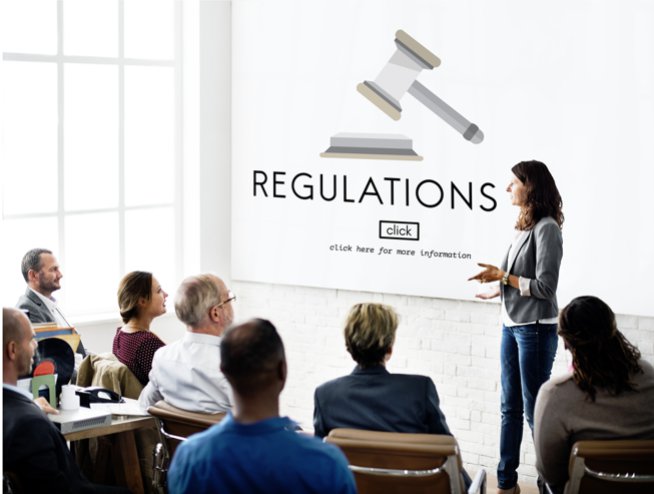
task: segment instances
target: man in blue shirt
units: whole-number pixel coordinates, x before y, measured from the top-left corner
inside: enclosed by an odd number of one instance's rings
[[[336,447],[322,443],[319,439],[297,434],[297,425],[288,418],[279,416],[279,396],[286,382],[287,368],[283,343],[275,328],[268,320],[256,319],[229,329],[225,334],[221,344],[221,370],[233,388],[234,410],[220,423],[206,431],[191,437],[177,448],[168,473],[168,486],[170,494],[185,493],[285,493],[348,494],[356,492],[355,483],[344,456]]]

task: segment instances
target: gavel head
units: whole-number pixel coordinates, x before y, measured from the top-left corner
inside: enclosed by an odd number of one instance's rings
[[[395,120],[399,120],[401,115],[401,106],[399,101],[416,79],[423,69],[432,69],[440,65],[440,59],[430,51],[402,30],[397,30],[395,41],[397,48],[395,52],[374,81],[365,81],[357,86],[358,91],[389,116]]]

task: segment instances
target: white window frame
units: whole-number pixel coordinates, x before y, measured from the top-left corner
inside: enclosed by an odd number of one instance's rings
[[[56,255],[64,269],[66,264],[66,252],[65,223],[67,218],[76,215],[91,213],[118,212],[119,269],[118,278],[126,269],[125,230],[125,212],[171,206],[174,212],[174,273],[176,281],[182,279],[184,262],[184,246],[183,221],[184,217],[183,134],[183,77],[182,2],[177,1],[173,2],[174,16],[174,47],[173,58],[168,60],[125,58],[124,53],[124,0],[119,0],[118,5],[118,55],[113,57],[79,56],[64,55],[63,46],[64,31],[63,12],[65,2],[57,1],[57,52],[53,55],[26,53],[3,52],[3,61],[49,63],[55,64],[57,68],[57,115],[58,119],[57,154],[57,186],[58,200],[56,212],[15,214],[3,214],[3,220],[14,220],[56,217],[59,243],[49,247],[57,250]],[[66,211],[64,205],[65,190],[64,169],[65,152],[64,145],[64,106],[65,68],[67,64],[91,64],[118,67],[119,74],[118,93],[118,187],[119,195],[117,207],[76,209],[73,211]],[[173,69],[174,85],[174,195],[172,202],[134,206],[125,206],[125,66],[146,66],[169,67]],[[83,319],[93,316],[86,315]]]

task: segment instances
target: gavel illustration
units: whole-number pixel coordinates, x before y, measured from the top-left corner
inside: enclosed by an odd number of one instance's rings
[[[432,69],[440,65],[441,61],[438,57],[402,30],[397,30],[395,41],[397,47],[396,51],[374,81],[365,81],[357,86],[358,91],[394,120],[400,120],[402,108],[399,101],[406,92],[412,95],[456,130],[466,139],[476,144],[481,143],[484,137],[483,133],[476,124],[472,123],[418,81],[417,77],[423,69]]]

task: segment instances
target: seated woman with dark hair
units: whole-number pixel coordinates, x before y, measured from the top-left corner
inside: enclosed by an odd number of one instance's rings
[[[323,384],[316,389],[314,399],[314,429],[317,436],[324,437],[334,428],[351,428],[391,432],[451,434],[439,405],[439,399],[434,383],[429,377],[417,375],[390,374],[384,366],[392,353],[398,321],[396,313],[391,307],[380,304],[366,303],[354,305],[349,314],[344,331],[347,350],[358,364],[352,373]]]
[[[118,301],[120,312],[124,325],[117,329],[113,342],[113,352],[121,363],[126,365],[144,386],[148,383],[153,357],[156,350],[165,345],[159,337],[150,331],[150,325],[153,319],[166,312],[165,302],[168,295],[151,273],[138,271],[128,273],[121,281],[118,290]]]
[[[570,374],[550,380],[541,386],[536,402],[534,439],[538,471],[554,492],[562,492],[568,479],[568,462],[572,445],[579,440],[654,439],[654,369],[650,363],[641,359],[641,354],[617,328],[615,316],[609,306],[597,297],[583,296],[575,299],[560,312],[558,332],[572,356],[572,370]]]

